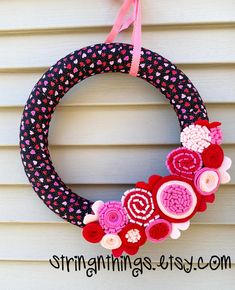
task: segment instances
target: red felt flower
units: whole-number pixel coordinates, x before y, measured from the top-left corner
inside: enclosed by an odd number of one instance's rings
[[[145,226],[149,223],[148,222],[155,218],[156,214],[157,216],[156,210],[156,206],[152,196],[151,192],[141,188],[134,188],[130,190],[128,190],[123,194],[122,199],[122,204],[126,211],[129,219],[132,223],[137,223],[141,225]]]
[[[119,235],[121,238],[123,245],[127,246],[136,247],[136,246],[139,247],[143,245],[146,241],[146,236],[144,227],[141,226],[137,224],[129,223],[128,225],[123,228],[123,229],[119,234]]]
[[[139,248],[140,247],[135,247],[134,245],[134,247],[123,245],[122,245],[117,249],[112,250],[112,252],[113,256],[117,257],[117,258],[121,256],[123,253],[124,252],[128,254],[129,255],[134,255],[138,252]]]
[[[223,150],[220,145],[215,144],[211,144],[211,145],[203,150],[202,155],[204,166],[211,168],[219,168],[221,165],[224,159],[224,154]]]
[[[146,183],[142,181],[136,183],[136,187],[139,188],[141,188],[147,190],[151,192],[153,188],[156,184],[162,177],[158,175],[153,175],[149,177],[148,182],[149,183]]]
[[[124,228],[123,228],[119,235],[122,241],[122,245],[117,249],[112,250],[113,255],[116,257],[120,257],[122,254],[124,252],[130,255],[135,255],[138,251],[140,246],[141,246],[145,243],[147,238],[145,232],[145,228],[137,224],[130,223]]]
[[[93,243],[97,243],[100,242],[105,233],[104,232],[104,231],[98,222],[92,222],[88,224],[83,228],[82,233],[83,237],[89,242]]]
[[[171,174],[180,176],[189,179],[194,179],[195,173],[202,168],[202,160],[201,155],[197,152],[183,147],[179,147],[168,154],[166,164]]]

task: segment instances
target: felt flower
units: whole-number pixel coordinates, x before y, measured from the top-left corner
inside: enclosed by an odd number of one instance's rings
[[[124,209],[121,203],[121,202],[114,201],[110,201],[103,204],[99,209],[98,214],[99,218],[99,222],[102,228],[104,229],[105,233],[117,233],[127,224],[128,220],[125,208]]]
[[[218,171],[220,178],[220,182],[223,184],[225,184],[229,182],[231,178],[228,172],[226,171],[231,167],[232,161],[229,157],[225,156],[224,155],[224,159],[221,165],[218,169]]]
[[[196,212],[198,201],[200,197],[195,188],[193,183],[190,181],[186,182],[183,178],[176,176],[167,176],[162,178],[160,182],[154,188],[153,192],[156,197],[157,203],[158,208],[160,217],[162,217],[167,220],[173,222],[184,222],[193,216]]]
[[[162,241],[168,238],[171,233],[172,229],[171,223],[163,219],[159,218],[152,222],[146,227],[145,232],[148,240],[152,242],[157,243]]]
[[[185,127],[181,133],[180,138],[182,145],[187,148],[200,153],[211,144],[211,140],[210,131],[206,126],[192,124],[187,127]]]
[[[98,212],[100,207],[103,206],[104,202],[100,200],[99,200],[95,202],[94,202],[91,207],[92,210],[94,214],[86,214],[83,221],[84,224],[87,224],[91,222],[98,221],[99,217],[98,219]]]
[[[220,145],[222,142],[223,135],[221,129],[217,127],[212,128],[210,130],[211,142],[212,144],[216,144]]]
[[[144,227],[141,226],[137,224],[129,223],[129,224],[125,226],[119,234],[120,238],[121,237],[123,245],[130,246],[135,246],[139,247],[143,245],[145,243],[146,239],[146,237]]]
[[[129,220],[133,223],[137,223],[140,225],[146,226],[150,221],[156,218],[156,211],[154,202],[152,196],[151,192],[148,191],[140,188],[135,188],[130,190],[126,191],[122,197],[122,203],[124,208],[126,209]]]
[[[202,166],[202,159],[200,154],[192,150],[182,147],[180,147],[170,152],[167,157],[166,165],[168,168],[171,174],[180,176],[189,179],[193,179],[195,174]]]
[[[188,229],[190,225],[190,221],[187,221],[183,223],[172,223],[172,230],[170,236],[173,239],[178,239],[181,235],[181,231],[184,231]]]
[[[195,125],[198,125],[205,126],[209,129],[211,129],[217,127],[221,125],[221,123],[216,121],[217,122],[210,122],[207,120],[198,119],[195,123]]]
[[[153,175],[149,177],[148,182],[149,183],[145,183],[144,181],[137,182],[135,186],[137,187],[135,188],[139,188],[144,189],[148,191],[152,192],[153,189],[156,184],[160,181],[162,177],[158,175]]]
[[[205,167],[215,168],[219,168],[220,167],[222,163],[224,158],[224,154],[223,150],[220,145],[215,144],[211,144],[210,146],[204,149],[202,153],[202,157],[203,163]]]
[[[102,228],[99,224],[98,222],[91,222],[85,226],[82,230],[82,234],[85,239],[89,242],[93,243],[97,243],[100,242],[104,235],[104,232]]]
[[[102,238],[101,242],[100,242],[102,247],[103,246],[104,248],[112,250],[112,249],[116,249],[120,247],[122,243],[121,238],[120,239],[119,235],[115,234],[105,234]]]
[[[218,188],[220,183],[220,179],[218,171],[215,169],[205,167],[196,173],[194,181],[196,187],[199,192],[203,195],[209,195],[216,192]]]

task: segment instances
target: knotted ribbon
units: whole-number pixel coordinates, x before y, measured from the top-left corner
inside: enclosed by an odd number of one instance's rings
[[[130,69],[129,74],[133,76],[136,76],[138,72],[139,68],[140,59],[141,53],[141,30],[142,32],[141,25],[141,9],[140,0],[125,0],[122,5],[117,16],[114,24],[111,30],[106,39],[105,43],[110,43],[114,41],[119,32],[126,29],[132,24],[133,24],[132,40],[133,47],[132,60]],[[133,6],[133,10],[131,16],[127,19],[125,19],[132,6]]]

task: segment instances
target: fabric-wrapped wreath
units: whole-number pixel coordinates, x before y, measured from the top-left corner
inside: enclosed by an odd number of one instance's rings
[[[89,243],[98,243],[105,248],[111,250],[114,256],[119,257],[124,252],[132,256],[148,241],[155,243],[161,242],[169,238],[176,239],[180,237],[181,230],[185,230],[189,227],[191,218],[198,212],[206,211],[207,203],[213,203],[219,185],[229,182],[230,177],[227,171],[231,165],[231,160],[225,155],[221,146],[222,138],[222,133],[219,122],[209,122],[205,106],[197,90],[185,74],[167,59],[148,49],[140,48],[138,68],[135,75],[159,89],[171,103],[178,117],[181,130],[180,137],[181,146],[171,151],[166,158],[166,165],[170,174],[164,177],[157,174],[152,175],[147,182],[137,182],[133,188],[124,192],[120,200],[114,200],[106,202],[99,200],[94,202],[79,196],[66,186],[57,173],[50,157],[48,139],[49,125],[54,111],[61,99],[74,85],[91,76],[110,72],[129,73],[133,67],[134,51],[137,47],[126,43],[115,43],[106,41],[106,43],[91,45],[70,53],[48,69],[34,87],[25,106],[20,126],[20,145],[22,162],[27,176],[35,191],[49,209],[72,224],[81,227],[83,236]],[[136,12],[140,8],[136,5]]]

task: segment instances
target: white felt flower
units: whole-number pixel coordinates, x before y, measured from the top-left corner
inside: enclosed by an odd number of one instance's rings
[[[200,153],[211,144],[211,139],[210,130],[205,126],[191,124],[187,127],[185,127],[181,133],[180,138],[180,140],[183,146],[187,148]]]

